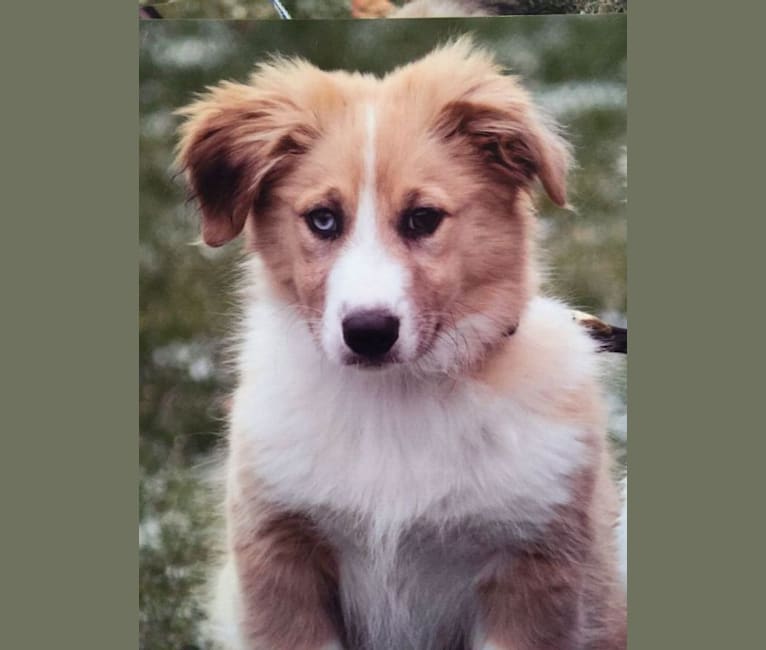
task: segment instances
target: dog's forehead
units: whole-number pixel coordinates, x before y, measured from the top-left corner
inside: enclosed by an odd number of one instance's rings
[[[364,125],[366,112],[369,107],[373,108],[377,118],[377,123],[380,127],[396,123],[400,128],[410,124],[422,124],[434,118],[442,107],[463,95],[480,80],[474,77],[470,82],[462,75],[456,75],[456,69],[449,70],[440,64],[431,64],[425,59],[417,64],[394,70],[381,77],[372,75],[341,71],[328,72],[322,77],[315,77],[316,86],[311,95],[312,111],[324,126],[332,127],[340,122],[349,127]],[[453,63],[458,67],[461,62],[457,60]],[[402,115],[406,115],[406,121],[402,121]]]
[[[302,197],[305,203],[311,203],[316,195],[334,190],[344,198],[344,211],[352,217],[356,212],[364,183],[372,180],[378,216],[384,216],[401,209],[406,197],[427,190],[447,198],[457,192],[453,182],[456,175],[472,179],[477,172],[454,142],[447,142],[439,128],[445,107],[463,98],[485,78],[497,78],[496,70],[483,61],[459,59],[453,51],[450,56],[424,60],[394,71],[383,77],[347,72],[328,72],[313,78],[321,87],[315,91],[310,110],[318,127],[318,135],[298,173],[303,186]],[[365,173],[372,159],[372,179]],[[472,77],[467,76],[465,66],[471,67]]]

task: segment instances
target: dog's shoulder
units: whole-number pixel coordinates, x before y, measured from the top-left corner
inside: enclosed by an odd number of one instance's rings
[[[518,326],[499,351],[477,374],[477,378],[500,391],[515,394],[526,389],[538,389],[542,383],[551,389],[566,390],[594,380],[597,375],[597,345],[576,321],[570,308],[559,300],[546,297],[535,297],[523,314]]]

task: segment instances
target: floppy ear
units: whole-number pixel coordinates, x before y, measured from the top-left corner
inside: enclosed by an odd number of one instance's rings
[[[463,97],[446,105],[441,117],[440,126],[445,137],[464,136],[483,154],[490,165],[501,170],[520,186],[528,186],[536,177],[540,180],[546,192],[553,202],[560,206],[566,206],[566,178],[571,160],[570,147],[558,133],[554,125],[546,121],[535,109],[527,94],[512,77],[493,75],[492,79],[475,87]]]
[[[220,246],[237,236],[242,230],[254,203],[294,155],[304,152],[313,136],[313,131],[298,105],[272,88],[260,88],[256,86],[225,82],[209,90],[192,104],[176,112],[186,118],[180,129],[177,163],[184,172],[202,211],[202,237],[209,246]],[[257,83],[257,74],[252,81]]]

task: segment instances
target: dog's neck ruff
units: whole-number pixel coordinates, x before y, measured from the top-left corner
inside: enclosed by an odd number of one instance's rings
[[[338,365],[327,359],[299,316],[286,306],[263,300],[248,306],[240,358],[240,381],[231,413],[232,444],[237,458],[259,477],[273,500],[293,509],[348,512],[370,521],[378,536],[401,530],[405,522],[432,515],[435,521],[484,513],[517,521],[540,522],[552,516],[553,509],[571,498],[565,479],[586,461],[581,424],[550,418],[550,397],[578,386],[593,376],[594,346],[559,303],[545,299],[535,299],[507,344],[517,349],[502,377],[502,386],[475,373],[431,374],[402,366],[373,371]]]

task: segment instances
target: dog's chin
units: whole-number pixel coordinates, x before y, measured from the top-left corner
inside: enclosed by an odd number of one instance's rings
[[[379,372],[391,368],[400,366],[402,361],[396,354],[387,354],[380,357],[369,358],[351,353],[343,354],[341,361],[343,366],[352,367],[365,371]]]
[[[392,351],[379,357],[370,358],[358,355],[347,349],[340,354],[340,362],[342,366],[357,368],[364,371],[379,372],[396,369],[405,371],[410,367],[416,367],[422,359],[428,356],[434,345],[438,331],[438,327],[426,336],[420,335],[418,344],[414,350],[408,352],[397,345]]]

